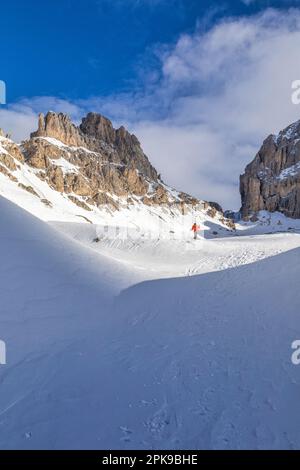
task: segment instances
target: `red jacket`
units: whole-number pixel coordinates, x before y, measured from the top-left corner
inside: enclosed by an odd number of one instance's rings
[[[191,230],[195,232],[199,231],[200,230],[200,226],[199,226],[195,223],[194,223]]]

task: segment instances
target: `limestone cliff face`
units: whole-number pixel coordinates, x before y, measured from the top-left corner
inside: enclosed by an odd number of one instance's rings
[[[248,217],[261,210],[266,210],[272,212],[278,211],[292,218],[300,218],[300,120],[280,132],[277,136],[271,135],[266,139],[258,153],[250,164],[246,167],[245,172],[240,178],[240,190],[242,202],[241,212],[243,217]]]

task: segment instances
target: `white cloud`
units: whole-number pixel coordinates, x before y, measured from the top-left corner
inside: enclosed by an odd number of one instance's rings
[[[2,128],[5,133],[12,135],[12,137],[18,141],[20,141],[28,136],[31,131],[36,127],[36,116],[31,108],[19,108],[18,106],[14,106],[7,109],[6,108],[0,109],[0,128]]]
[[[280,12],[269,10],[258,16],[224,21],[205,33],[197,32],[193,35],[181,37],[176,46],[164,54],[162,60],[163,77],[154,93],[148,95],[149,114],[153,113],[153,102],[158,104],[165,118],[159,121],[156,117],[139,121],[133,124],[152,160],[172,184],[207,199],[220,201],[226,207],[239,207],[238,179],[246,164],[251,161],[266,136],[279,130],[300,117],[300,107],[291,103],[291,82],[300,77],[299,49],[300,39],[300,10]],[[146,96],[141,101],[144,110]]]
[[[52,109],[69,113],[76,121],[88,110],[98,111],[112,118],[116,124],[125,123],[137,134],[150,158],[168,183],[203,198],[221,202],[225,208],[239,208],[238,179],[246,164],[251,161],[262,142],[269,133],[276,132],[290,123],[300,118],[300,107],[291,103],[291,82],[300,78],[299,48],[300,40],[300,9],[282,11],[267,10],[262,14],[252,17],[228,19],[219,23],[207,32],[199,30],[191,35],[183,35],[174,46],[158,48],[161,66],[160,70],[149,70],[150,80],[145,79],[144,87],[133,93],[113,96],[107,98],[95,97],[74,103],[49,97],[24,100],[20,103],[0,112],[0,127],[14,128],[18,137],[23,137],[36,126],[33,122],[37,110]]]

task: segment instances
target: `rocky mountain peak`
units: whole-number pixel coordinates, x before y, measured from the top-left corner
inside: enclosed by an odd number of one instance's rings
[[[85,144],[85,141],[80,131],[77,126],[73,124],[69,116],[62,113],[48,112],[45,117],[41,112],[38,119],[38,130],[32,133],[30,138],[41,137],[47,137],[54,138],[60,141],[66,145],[75,146],[80,146]]]
[[[160,179],[156,170],[145,155],[137,138],[123,127],[115,129],[110,120],[97,113],[89,113],[82,120],[80,126],[76,126],[66,114],[49,112],[45,115],[40,114],[38,120],[38,129],[30,135],[30,139],[22,144],[18,158],[34,169],[35,175],[45,182],[53,189],[63,194],[74,203],[87,210],[91,210],[95,207],[107,206],[114,210],[119,208],[120,204],[137,203],[142,203],[148,206],[154,205],[173,204],[180,206],[185,203],[195,205],[197,200],[180,192],[175,198]]]
[[[131,134],[122,126],[116,130],[109,119],[97,113],[89,113],[82,120],[80,127],[73,124],[69,116],[62,113],[47,112],[46,116],[40,114],[38,120],[38,130],[31,134],[31,139],[42,137],[53,138],[68,146],[83,147],[90,151],[98,153],[105,157],[107,161],[117,164],[122,164],[136,169],[152,180],[157,181],[158,175],[155,169],[150,163],[147,157],[144,153],[138,140],[135,135]]]
[[[110,144],[114,144],[116,137],[116,131],[113,126],[110,120],[99,114],[90,112],[87,116],[82,119],[82,123],[80,125],[80,129],[83,134],[91,138],[104,141]]]
[[[279,133],[277,136],[270,136],[274,138],[275,145],[279,146],[283,145],[288,141],[293,141],[298,138],[300,137],[300,120],[299,120],[294,123],[293,123],[281,131]]]
[[[252,162],[246,167],[245,172],[240,178],[240,190],[242,202],[241,212],[243,217],[246,218],[261,210],[266,210],[272,212],[278,211],[292,218],[300,218],[300,121],[297,121],[280,132],[277,136],[273,135],[268,136]]]
[[[62,142],[66,145],[73,146],[84,146],[90,150],[98,151],[101,147],[101,143],[105,143],[109,145],[123,146],[128,147],[140,146],[138,139],[127,131],[123,125],[118,129],[114,128],[112,122],[107,118],[97,113],[90,112],[82,120],[80,127],[73,124],[69,116],[65,114],[52,112],[50,111],[45,116],[41,113],[38,118],[38,130],[31,134],[31,138],[40,137],[47,137],[54,138]]]

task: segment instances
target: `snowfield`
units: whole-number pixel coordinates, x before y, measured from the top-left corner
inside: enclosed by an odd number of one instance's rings
[[[0,283],[1,295],[0,318],[0,339],[5,341],[7,349],[7,365],[0,366],[0,449],[267,449],[300,448],[299,412],[300,368],[291,363],[291,342],[300,338],[299,310],[300,240],[297,224],[290,228],[290,221],[269,220],[238,226],[237,234],[220,233],[217,239],[191,241],[189,233],[186,240],[146,239],[125,240],[100,237],[97,225],[61,221],[50,224],[41,221],[5,199],[0,198]]]
[[[231,268],[250,263],[299,247],[300,241],[300,233],[275,233],[260,235],[246,235],[247,230],[243,228],[242,237],[235,234],[228,236],[228,232],[224,232],[224,238],[214,239],[199,239],[195,242],[192,238],[191,230],[186,231],[188,238],[181,240],[167,239],[163,237],[154,239],[143,238],[135,239],[127,239],[105,236],[100,226],[78,223],[67,223],[57,222],[50,224],[69,237],[97,252],[118,261],[140,272],[144,279],[152,279],[170,277],[186,276]],[[94,242],[98,237],[102,237],[98,243]],[[253,232],[253,223],[249,230]],[[201,234],[206,237],[206,230]]]

